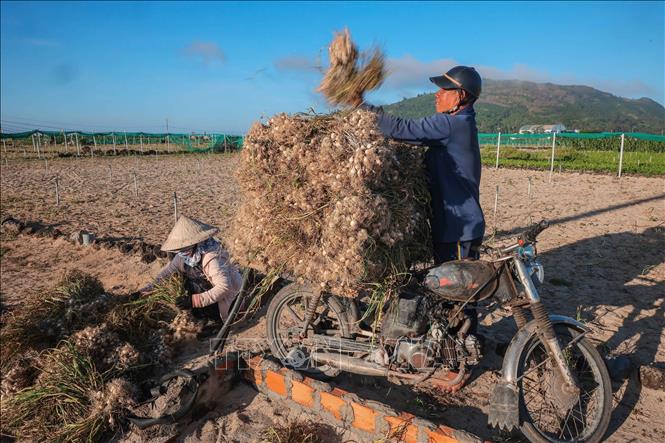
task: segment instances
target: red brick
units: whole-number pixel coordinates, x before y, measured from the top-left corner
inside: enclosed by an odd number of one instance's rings
[[[341,397],[349,392],[336,387],[335,386],[331,392],[331,394]]]
[[[249,359],[248,364],[249,368],[251,369],[260,371],[261,369],[260,363],[264,359],[260,356],[256,356]]]
[[[362,430],[371,433],[375,431],[375,421],[377,413],[371,408],[357,403],[352,401],[351,405],[353,409],[354,415],[354,420],[352,424],[354,427]]]
[[[439,425],[439,431],[445,435],[452,437],[454,434],[454,429],[444,425]]]
[[[330,393],[320,392],[320,401],[322,408],[323,408],[330,413],[339,420],[343,420],[342,408],[344,407],[346,403],[344,400],[334,393],[335,389]]]
[[[392,416],[386,416],[384,417],[390,428],[390,436],[399,437],[401,442],[408,443],[417,443],[418,431],[418,427],[414,425],[410,422],[414,416],[410,414],[404,413],[398,417]]]
[[[458,443],[458,440],[445,434],[445,433],[440,430],[426,430],[426,434],[428,437],[428,441],[432,443]]]
[[[267,370],[265,377],[265,384],[268,389],[282,396],[286,397],[287,393],[286,384],[284,375],[277,372],[271,370]]]
[[[291,396],[294,401],[304,406],[313,407],[314,403],[314,396],[313,398],[314,391],[311,387],[304,383],[292,379]]]

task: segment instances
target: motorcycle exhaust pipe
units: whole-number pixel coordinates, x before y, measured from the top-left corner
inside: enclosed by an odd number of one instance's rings
[[[376,364],[360,359],[340,354],[321,352],[314,352],[309,356],[312,360],[320,364],[324,364],[338,368],[344,371],[364,375],[385,377],[389,374],[389,370],[386,368]]]
[[[431,373],[425,375],[400,373],[362,359],[346,356],[346,355],[322,352],[313,352],[310,356],[311,360],[316,362],[338,368],[344,371],[362,375],[386,377],[393,376],[404,379],[417,384],[431,377]],[[459,371],[453,379],[447,380],[436,378],[432,378],[432,383],[442,389],[454,392],[460,387],[466,376],[466,367],[463,363],[459,369]]]

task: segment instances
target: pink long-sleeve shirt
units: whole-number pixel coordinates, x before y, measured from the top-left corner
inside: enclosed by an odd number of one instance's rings
[[[217,302],[222,316],[226,315],[231,302],[241,289],[242,278],[236,266],[231,263],[228,252],[220,246],[215,250],[204,253],[201,259],[201,269],[206,278],[212,285],[212,289],[196,294],[192,294],[192,305],[197,308],[204,307]],[[187,277],[196,277],[196,271],[191,267],[186,265],[182,256],[176,255],[160,272],[155,279],[155,282],[159,282],[169,277],[175,273],[180,273]],[[144,291],[152,289],[153,283],[141,289]]]

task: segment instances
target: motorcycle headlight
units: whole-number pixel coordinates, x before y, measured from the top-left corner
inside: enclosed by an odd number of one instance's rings
[[[538,282],[542,284],[544,281],[544,267],[538,260],[534,260],[527,265],[528,271],[533,281],[534,274]]]
[[[524,260],[529,261],[535,259],[536,255],[537,255],[536,251],[535,246],[531,245],[525,245],[527,246],[520,247],[518,250],[518,255]]]

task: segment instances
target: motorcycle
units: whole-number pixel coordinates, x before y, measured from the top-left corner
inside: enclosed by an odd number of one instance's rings
[[[519,429],[531,442],[600,442],[609,425],[612,398],[610,378],[604,360],[587,337],[590,332],[586,326],[572,318],[548,314],[540,298],[535,281],[543,282],[543,268],[537,259],[537,236],[549,226],[545,220],[519,235],[516,243],[503,249],[486,248],[489,260],[457,260],[415,273],[414,283],[405,286],[391,304],[371,317],[369,307],[361,301],[323,292],[317,287],[305,284],[291,283],[281,289],[270,302],[267,313],[267,333],[272,353],[288,367],[319,377],[334,377],[342,371],[365,375],[384,377],[390,380],[413,385],[427,383],[446,394],[460,389],[482,357],[481,341],[476,334],[477,318],[475,307],[484,302],[493,302],[510,310],[517,326],[517,331],[505,352],[500,379],[492,391],[488,420],[490,425],[507,430]]]

